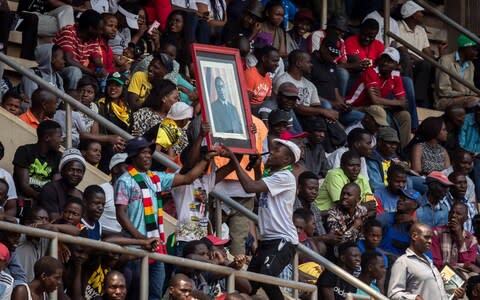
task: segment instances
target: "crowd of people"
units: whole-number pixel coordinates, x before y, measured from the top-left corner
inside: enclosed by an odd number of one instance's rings
[[[480,217],[477,204],[480,194],[480,96],[435,68],[425,59],[392,40],[384,44],[384,2],[340,1],[331,7],[326,29],[321,29],[317,4],[304,1],[177,0],[121,1],[20,1],[18,11],[24,19],[22,26],[24,45],[21,56],[39,62],[32,72],[135,137],[127,141],[81,111],[72,111],[72,147],[60,152],[67,139],[66,104],[26,76],[14,87],[3,77],[1,107],[36,130],[37,140],[25,145],[0,145],[0,160],[6,147],[15,148],[12,173],[0,168],[0,220],[170,255],[293,280],[293,258],[300,243],[325,257],[390,299],[449,299],[440,272],[447,264],[463,277],[466,284],[448,292],[458,299],[480,299]],[[50,240],[0,231],[0,299],[48,299],[48,293],[56,291],[59,299],[139,299],[141,259],[92,249],[76,244],[59,243],[58,260],[47,255]],[[255,299],[265,297],[276,300],[291,296],[292,290],[235,277],[235,293],[227,293],[226,276],[149,260],[149,299]],[[392,1],[390,30],[470,83],[476,84],[477,43],[461,34],[449,54],[445,45],[433,50],[423,24],[423,8],[412,1]],[[210,97],[199,96],[190,46],[193,42],[236,48],[241,59],[250,117],[233,102],[230,78],[213,73]],[[299,254],[299,280],[318,285],[318,299],[344,299],[347,293],[366,293],[319,265],[310,257]],[[206,139],[213,132],[212,125],[233,136],[251,129],[257,154],[244,156],[219,143],[208,149]],[[259,216],[258,224],[222,202],[222,224],[215,224],[215,203],[211,190],[228,196]],[[110,176],[111,181],[78,189],[89,165]],[[419,123],[416,109],[419,105],[445,111],[441,117],[429,117]],[[182,168],[177,172],[152,160],[154,150],[162,153]],[[211,99],[212,116],[209,124],[202,116],[204,98]],[[165,232],[166,213],[177,219],[175,233]],[[13,22],[8,6],[2,5],[0,22]],[[37,35],[52,41],[37,46]],[[4,51],[8,44],[0,33],[0,42]],[[253,126],[243,127],[249,117]]]

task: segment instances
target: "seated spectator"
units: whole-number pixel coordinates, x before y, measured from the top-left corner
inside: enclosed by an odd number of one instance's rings
[[[326,211],[335,205],[336,202],[340,200],[341,192],[346,183],[352,182],[356,183],[360,188],[360,196],[361,202],[365,202],[368,194],[372,194],[368,181],[364,176],[360,174],[360,159],[359,155],[352,151],[347,151],[342,155],[340,167],[329,170],[319,191],[316,201],[317,207],[322,211]]]
[[[279,109],[275,109],[269,114],[268,119],[268,135],[266,140],[263,146],[264,150],[269,149],[273,146],[272,144],[274,139],[279,138],[283,132],[288,132],[289,124],[290,117],[289,113],[283,110]]]
[[[102,144],[97,141],[93,140],[83,140],[78,147],[82,155],[86,161],[87,162],[92,165],[96,167],[98,167],[99,163],[101,159],[102,146],[100,145]]]
[[[24,198],[25,205],[29,204],[28,207],[32,207],[32,203],[39,195],[40,191],[44,185],[52,180],[54,175],[58,173],[58,168],[62,155],[59,150],[61,139],[61,128],[59,124],[53,121],[48,120],[42,122],[37,129],[37,134],[38,140],[36,144],[29,144],[20,146],[15,153],[13,161],[14,169],[13,176],[18,192],[19,197]],[[20,210],[19,215],[23,214]]]
[[[383,232],[383,238],[380,244],[380,248],[387,254],[397,257],[405,253],[405,251],[408,247],[410,242],[409,231],[412,224],[416,221],[415,212],[418,206],[421,195],[417,191],[410,189],[403,189],[397,203],[396,212],[384,212],[378,215],[376,219],[382,224]]]
[[[460,133],[465,120],[466,112],[465,108],[461,106],[454,105],[452,106],[448,106],[445,110],[445,114],[443,115],[446,127],[448,133],[447,137],[447,141],[445,142],[444,146],[447,150],[449,154],[452,159],[455,155],[454,154],[458,148],[460,148],[459,142],[460,138]]]
[[[23,101],[21,95],[16,92],[12,89],[11,89],[6,93],[2,96],[2,98],[1,107],[16,116],[20,115],[22,111],[22,107]]]
[[[35,52],[35,59],[38,63],[38,67],[30,70],[53,86],[62,91],[64,91],[63,80],[60,74],[64,70],[65,66],[64,52],[61,47],[55,44],[43,44],[36,47]],[[21,90],[30,100],[34,91],[39,88],[38,84],[26,76],[22,76]]]
[[[446,198],[449,188],[454,185],[442,172],[434,171],[426,176],[426,183],[428,186],[428,192],[419,200],[420,206],[416,211],[417,221],[433,227],[444,225],[448,224],[448,214],[450,206]]]
[[[450,160],[447,150],[440,144],[446,141],[447,137],[447,133],[445,123],[441,117],[427,117],[422,123],[418,129],[412,141],[413,146],[411,149],[411,169],[421,175],[426,175],[433,171],[441,171],[450,167]]]
[[[479,128],[480,120],[480,107],[476,107],[473,113],[470,113],[465,116],[465,121],[460,132],[459,143],[461,148],[465,149],[465,150],[475,154],[480,152],[480,126]],[[475,159],[472,174],[472,178],[475,184],[475,193],[476,199],[480,199],[480,161],[477,159]]]
[[[272,41],[270,45],[277,49],[278,49],[280,56],[285,57],[287,54],[286,48],[285,33],[281,26],[284,19],[285,10],[280,2],[271,1],[265,6],[264,17],[264,22],[261,23],[260,28],[257,34],[265,34],[271,36],[271,41]]]
[[[16,286],[27,283],[26,278],[25,272],[21,264],[17,254],[16,250],[19,244],[20,234],[15,232],[0,231],[0,242],[7,247],[10,253],[10,257],[7,263],[7,267],[3,270],[14,278],[14,286]],[[16,220],[9,218],[2,220],[11,223],[16,224]]]
[[[362,255],[369,251],[372,251],[378,253],[382,259],[383,263],[385,269],[388,269],[388,259],[378,247],[382,241],[383,235],[382,228],[382,224],[378,221],[374,219],[369,219],[364,223],[363,229],[364,239],[360,239],[357,243],[357,246],[362,254]],[[377,282],[383,291],[383,285],[385,278],[384,276],[381,280],[377,280]]]
[[[31,102],[31,107],[24,113],[19,116],[19,118],[32,128],[36,129],[42,121],[52,119],[56,113],[57,99],[55,95],[48,91],[41,88],[38,88],[33,92]]]
[[[80,80],[84,73],[90,75],[100,78],[104,78],[107,74],[102,63],[99,43],[98,39],[101,32],[101,17],[99,13],[93,10],[85,10],[79,19],[78,24],[65,26],[59,31],[53,41],[53,43],[61,47],[65,55],[66,67],[61,74],[64,81],[64,89],[75,89],[79,80]]]
[[[120,272],[113,270],[105,275],[105,279],[103,289],[104,293],[100,300],[125,300],[127,293],[126,283],[125,276]]]
[[[16,217],[17,200],[18,196],[17,195],[17,189],[13,178],[11,173],[0,167],[0,177],[5,181],[4,188],[2,192],[2,197],[4,198],[3,203],[3,207],[5,214],[6,214],[12,217]],[[0,160],[3,159],[5,153],[5,149],[2,142],[0,142]],[[6,183],[6,188],[5,186]]]
[[[41,37],[53,37],[57,34],[59,30],[66,26],[73,25],[74,23],[74,7],[67,2],[59,1],[54,3],[46,2],[38,2],[31,0],[25,1],[21,0],[16,11],[23,12],[33,12],[38,18],[38,35]]]
[[[80,229],[80,225],[85,209],[81,198],[70,196],[67,200],[63,208],[62,215],[54,221],[54,224],[69,224],[79,229]]]
[[[312,172],[320,178],[324,178],[326,175],[328,170],[327,165],[327,160],[323,143],[325,140],[327,133],[327,126],[324,118],[318,117],[309,122],[305,128],[308,134],[306,144],[305,142],[304,154],[302,159],[306,169]]]
[[[475,188],[475,184],[469,176],[473,172],[474,159],[472,153],[461,148],[456,148],[454,153],[452,162],[452,166],[442,171],[442,173],[448,176],[452,173],[455,172],[465,175],[467,185],[464,197],[468,202],[472,203],[476,203]]]
[[[299,98],[299,89],[293,83],[289,82],[285,82],[280,85],[278,89],[276,97],[272,97],[266,100],[262,105],[258,112],[259,116],[266,125],[268,125],[269,116],[272,111],[278,109],[283,110],[289,113],[290,117],[288,121],[288,127],[293,131],[298,133],[303,131],[302,127],[293,109],[295,107],[296,103]]]
[[[314,214],[309,209],[301,208],[297,208],[294,212],[292,218],[294,224],[297,230],[299,241],[301,243],[310,249],[322,255],[326,254],[325,253],[323,244],[320,251],[317,243],[315,243],[313,239],[319,237],[317,236],[314,237],[315,233],[315,221]],[[306,255],[299,255],[299,265],[311,261],[311,259]],[[313,226],[307,225],[308,221],[312,221]],[[282,273],[286,271],[284,270]]]
[[[103,213],[99,220],[103,230],[109,231],[115,233],[119,233],[122,231],[122,227],[118,222],[116,215],[115,203],[114,198],[114,192],[113,188],[117,180],[121,175],[127,171],[127,165],[126,161],[127,155],[126,153],[117,153],[111,158],[109,166],[111,181],[103,183],[99,186],[104,190],[106,200]]]
[[[328,270],[324,270],[316,282],[318,290],[319,299],[343,299],[347,293],[356,293],[356,288],[341,277],[338,276]],[[347,243],[339,246],[338,255],[339,255],[337,264],[345,271],[352,274],[361,267],[361,254],[356,245],[352,243]]]
[[[167,293],[167,299],[172,300],[176,300],[187,299],[190,295],[193,289],[192,281],[187,275],[180,273],[176,273],[178,274],[173,275],[170,280],[168,285],[166,295]]]
[[[256,36],[258,32],[258,29],[263,19],[264,7],[261,1],[254,1],[250,3],[246,2],[247,6],[245,10],[241,9],[241,15],[236,18],[227,11],[228,19],[223,29],[222,34],[222,42],[226,43],[241,35],[247,37],[249,41],[253,41]],[[228,5],[227,9],[228,9],[238,3],[232,3]]]
[[[83,76],[78,82],[77,86],[77,90],[79,94],[81,103],[91,109],[95,113],[99,112],[98,106],[95,102],[96,98],[96,93],[97,95],[99,89],[98,84],[96,79],[91,76]],[[87,132],[94,133],[99,133],[98,125],[99,127],[98,122],[95,121],[82,112],[80,113],[84,122],[85,128]]]
[[[74,107],[71,113],[72,124],[71,133],[71,137],[72,147],[77,148],[80,142],[81,133],[87,132],[81,115]],[[59,105],[54,115],[53,120],[60,124],[62,131],[62,146],[67,147],[67,131],[66,116],[67,112],[65,103],[62,101]],[[79,93],[75,90],[70,90],[66,93],[76,100],[80,100]]]
[[[403,20],[398,21],[399,37],[406,41],[418,50],[422,52],[429,57],[434,58],[434,53],[430,46],[427,34],[423,24],[424,10],[422,7],[413,1],[408,1],[403,4],[400,12]],[[401,62],[403,73],[414,80],[414,85],[416,101],[428,106],[428,88],[431,76],[431,64],[402,45],[399,49],[401,56]],[[442,55],[440,50],[440,56]]]
[[[364,115],[361,121],[355,123],[347,127],[345,131],[348,135],[353,129],[358,128],[366,129],[371,135],[372,139],[372,147],[375,148],[377,141],[377,136],[380,128],[390,126],[387,120],[387,115],[385,111],[381,106],[377,105],[372,105],[364,108]]]
[[[352,182],[347,184],[343,187],[339,198],[339,202],[333,207],[328,210],[328,216],[326,222],[327,232],[333,232],[342,236],[341,244],[348,243],[356,243],[362,235],[362,227],[367,217],[367,208],[362,205],[358,205],[361,199],[360,196],[361,189],[356,183]]]
[[[444,225],[433,228],[432,244],[431,249],[434,263],[440,270],[444,265],[448,264],[453,267],[466,264],[475,264],[478,244],[476,238],[468,231],[464,230],[464,224],[468,217],[468,210],[465,204],[457,202],[452,205],[448,218],[448,225]]]
[[[68,196],[72,196],[82,199],[82,192],[76,186],[82,181],[86,168],[86,164],[85,160],[78,149],[70,148],[63,152],[59,165],[59,170],[61,175],[60,179],[47,183],[42,189],[38,197],[38,204],[45,208],[49,214],[51,220],[55,220],[62,212]]]
[[[99,37],[99,43],[101,51],[101,56],[105,71],[109,74],[113,73],[116,71],[113,53],[108,41],[115,38],[117,33],[118,20],[115,15],[107,13],[102,13],[102,29],[101,33]]]
[[[339,119],[341,123],[347,126],[360,121],[363,117],[364,113],[354,110],[352,110],[350,106],[346,105],[343,97],[340,93],[339,88],[341,83],[338,79],[338,75],[340,71],[337,70],[337,63],[336,59],[341,53],[341,39],[336,32],[332,32],[323,39],[320,49],[312,54],[312,62],[313,66],[310,78],[315,85],[321,98],[327,100],[321,103],[326,108],[333,108],[340,113]]]
[[[330,55],[335,54],[334,57],[330,57],[329,62],[337,64],[336,75],[338,78],[338,89],[341,96],[345,97],[347,90],[349,75],[349,71],[347,70],[350,66],[347,62],[347,57],[344,39],[343,40],[345,34],[348,30],[348,19],[342,15],[332,15],[327,23],[327,28],[324,30],[318,30],[313,32],[308,38],[308,52],[312,53],[319,50],[326,36],[331,36],[336,42],[335,49],[339,49],[339,53],[332,53],[330,50]]]
[[[449,179],[454,185],[450,187],[449,192],[446,196],[451,211],[451,207],[457,202],[463,203],[467,208],[468,213],[467,215],[467,219],[464,223],[464,229],[472,234],[473,232],[472,218],[478,213],[477,208],[476,202],[471,202],[466,199],[467,183],[466,176],[462,173],[454,171],[448,177]]]
[[[112,49],[112,51],[115,56],[115,60],[117,63],[121,59],[126,49],[131,46],[133,48],[145,31],[147,30],[145,25],[145,15],[140,15],[140,11],[144,12],[140,4],[131,2],[123,2],[118,8],[117,12],[115,13],[118,23],[115,38],[109,40],[109,45]],[[144,32],[140,31],[140,24],[142,25]]]
[[[14,284],[14,280],[12,276],[5,272],[6,267],[7,269],[7,264],[10,259],[10,253],[8,249],[4,244],[0,243],[0,295],[2,295],[2,298],[6,299],[11,299],[11,295],[13,291],[14,287],[13,282]]]
[[[321,107],[321,103],[317,89],[312,82],[304,77],[311,72],[312,67],[311,58],[308,53],[297,50],[293,50],[288,56],[288,70],[274,81],[273,86],[273,90],[274,94],[278,94],[280,85],[286,82],[291,82],[298,88],[299,92],[298,91],[299,98],[294,109],[297,114],[302,117],[315,116],[322,116],[329,120],[336,121],[338,120],[338,112],[332,109],[326,109]]]
[[[271,96],[272,88],[272,80],[270,74],[274,73],[278,66],[279,57],[278,50],[270,46],[266,46],[258,51],[258,62],[255,67],[248,68],[245,72],[245,76],[247,92],[249,96],[250,103],[253,115],[257,115],[259,109],[266,98]]]
[[[382,283],[385,278],[386,272],[386,268],[384,264],[384,258],[381,253],[372,250],[368,250],[362,254],[361,267],[361,272],[358,279],[369,286],[376,291],[383,294],[383,288]],[[367,296],[369,295],[362,290],[358,288],[356,294],[363,295]]]
[[[372,66],[384,51],[385,47],[383,43],[375,38],[379,31],[379,26],[377,21],[373,19],[366,19],[361,24],[359,33],[348,37],[345,41],[345,46],[347,58],[347,64],[342,66],[349,71],[349,82],[352,83],[357,79],[361,72]]]
[[[293,28],[286,33],[286,52],[287,54],[294,50],[298,49],[307,52],[308,50],[308,45],[307,40],[305,36],[309,35],[314,20],[311,11],[305,10],[301,10],[296,13],[294,19]]]
[[[33,299],[44,299],[48,298],[48,294],[57,291],[62,295],[63,294],[62,283],[63,265],[56,259],[49,256],[45,256],[36,262],[34,267],[35,279],[27,284],[28,283],[23,283],[16,286],[12,294],[12,299],[16,300]]]
[[[454,105],[468,108],[474,106],[480,102],[480,97],[467,87],[454,80],[451,79],[449,75],[437,69],[436,79],[438,88],[436,90],[438,99],[435,99],[435,107],[439,110],[444,110],[448,107]],[[474,66],[472,61],[477,57],[477,43],[463,34],[458,37],[457,42],[458,50],[450,54],[443,55],[440,59],[439,63],[468,82],[474,85]]]
[[[372,137],[370,133],[365,129],[355,128],[348,134],[347,139],[347,148],[346,146],[339,148],[330,154],[327,159],[329,168],[336,168],[340,167],[341,162],[341,158],[346,151],[352,151],[357,153],[360,157],[361,162],[360,169],[360,174],[361,174],[368,179],[368,175],[367,166],[365,158],[371,156],[372,152]]]
[[[309,171],[305,171],[298,177],[297,197],[294,204],[294,209],[303,208],[308,210],[312,212],[314,216],[315,230],[316,235],[322,235],[326,233],[323,226],[323,222],[321,212],[318,208],[314,203],[315,199],[316,200],[319,189],[319,178],[313,173]]]
[[[395,212],[397,208],[397,204],[398,200],[402,194],[401,190],[403,190],[406,188],[407,178],[407,172],[401,165],[391,164],[387,172],[387,185],[380,188],[376,189],[374,195],[377,202],[377,206],[376,213],[380,214],[384,212]]]
[[[130,81],[128,88],[128,103],[130,107],[134,112],[143,107],[144,103],[153,87],[152,83],[162,79],[173,70],[173,61],[171,57],[164,53],[159,53],[154,56],[148,67],[148,72],[140,71],[134,73]]]
[[[365,16],[364,20],[371,19],[376,20],[379,26],[379,30],[375,38],[385,44],[384,39],[384,33],[385,35],[384,26],[385,22],[384,21],[384,2],[380,2],[380,8],[372,12]],[[400,35],[399,30],[398,24],[396,20],[390,16],[389,21],[389,30],[398,36]],[[395,0],[390,2],[389,10],[390,14],[394,13],[396,11],[399,4],[398,0]],[[397,43],[394,39],[390,38],[390,45],[396,48]]]
[[[375,62],[375,67],[372,65],[365,69],[346,98],[345,102],[356,107],[362,107],[372,105],[377,105],[384,106],[387,111],[391,114],[398,124],[401,143],[404,148],[410,140],[411,128],[411,117],[407,110],[408,106],[408,102],[402,80],[397,70],[400,57],[398,52],[395,48],[389,47],[383,51]],[[393,99],[389,98],[393,95]]]

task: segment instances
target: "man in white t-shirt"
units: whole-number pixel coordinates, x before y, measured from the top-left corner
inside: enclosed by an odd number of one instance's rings
[[[289,264],[295,253],[298,242],[298,236],[292,220],[293,210],[296,194],[296,180],[292,172],[292,165],[300,160],[301,150],[297,145],[290,141],[279,139],[274,139],[269,158],[265,164],[265,169],[262,180],[252,180],[243,169],[233,153],[226,147],[222,152],[222,156],[228,157],[233,161],[238,178],[245,191],[251,193],[260,193],[258,215],[258,224],[260,236],[259,246],[248,268],[249,271],[272,276],[278,276],[285,267]],[[255,294],[259,287],[263,288],[269,299],[284,299],[278,286],[260,283],[251,281],[252,294]]]
[[[103,230],[111,232],[119,233],[123,230],[121,226],[117,221],[115,205],[114,196],[114,191],[113,187],[116,181],[121,175],[127,171],[127,166],[126,162],[127,154],[125,153],[117,153],[110,159],[109,167],[111,178],[111,182],[105,182],[99,186],[104,190],[105,194],[105,200],[106,200],[103,213],[99,220]]]
[[[298,117],[320,116],[333,121],[338,121],[339,113],[332,109],[323,108],[317,89],[312,82],[305,78],[305,75],[310,73],[313,65],[309,54],[300,50],[293,50],[288,57],[288,70],[274,81],[273,86],[273,92],[276,96],[280,85],[285,82],[292,82],[298,89],[298,99],[297,104],[294,109]]]

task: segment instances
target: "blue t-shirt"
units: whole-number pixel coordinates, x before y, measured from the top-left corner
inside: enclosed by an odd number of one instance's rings
[[[384,208],[385,212],[396,212],[398,199],[399,199],[399,195],[395,195],[391,193],[386,189],[388,188],[382,187],[384,188],[377,189],[374,194],[375,196],[381,200],[383,208]]]
[[[82,217],[81,222],[81,230],[86,232],[86,237],[93,240],[101,240],[102,233],[101,226],[100,222],[98,221],[97,220],[93,226],[89,225]]]
[[[362,255],[366,252],[365,240],[363,239],[359,240],[358,239],[357,245]],[[381,252],[379,248],[376,248],[372,250],[374,251],[382,256],[384,260],[384,265],[385,269],[388,269],[388,259],[386,255]]]

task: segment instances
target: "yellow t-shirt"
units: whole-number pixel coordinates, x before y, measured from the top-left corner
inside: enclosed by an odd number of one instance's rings
[[[152,87],[152,86],[148,79],[148,73],[143,71],[139,71],[134,73],[130,81],[130,83],[128,87],[128,92],[134,93],[135,94],[139,96],[139,101],[142,105],[148,96]]]

